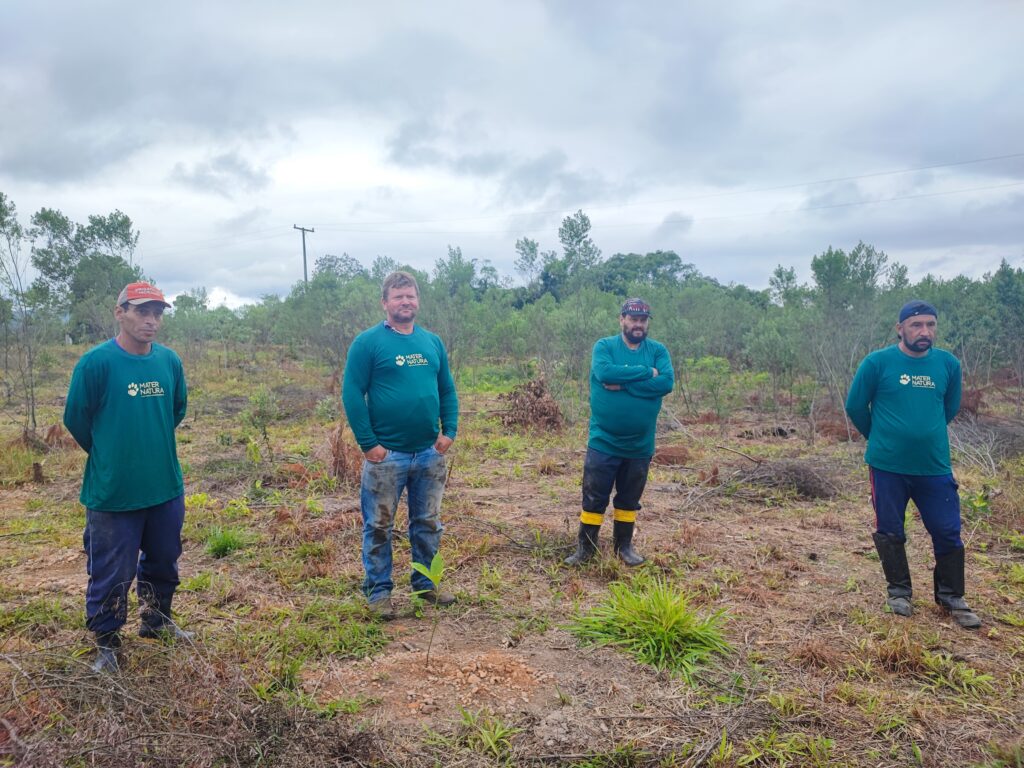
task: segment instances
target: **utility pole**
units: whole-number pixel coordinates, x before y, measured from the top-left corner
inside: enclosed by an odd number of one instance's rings
[[[293,228],[302,232],[303,254],[303,261],[304,283],[308,286],[307,262],[306,249],[306,233],[308,232],[312,233],[316,230],[312,228],[306,228],[293,225]]]

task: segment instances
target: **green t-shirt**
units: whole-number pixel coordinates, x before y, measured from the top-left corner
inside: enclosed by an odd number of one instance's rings
[[[933,348],[923,357],[917,358],[904,354],[897,344],[868,354],[859,366],[847,397],[846,412],[856,427],[868,440],[865,458],[867,465],[889,472],[920,476],[946,475],[952,473],[947,425],[956,416],[960,405],[962,383],[960,362],[947,351]]]
[[[349,348],[344,372],[342,398],[347,418],[357,441],[364,452],[378,444],[390,450],[413,453],[425,450],[434,444],[440,432],[453,440],[456,436],[458,416],[458,400],[444,344],[438,336],[415,325],[411,334],[402,334],[382,323],[360,333]]]
[[[588,446],[604,453],[624,458],[647,458],[654,454],[656,424],[663,397],[673,390],[674,374],[668,351],[663,344],[647,338],[634,350],[629,348],[621,334],[600,339],[594,344],[590,380],[590,398],[591,414]],[[621,385],[620,390],[607,390],[603,384]],[[658,376],[653,376],[653,368],[658,369]]]
[[[77,442],[88,454],[80,497],[81,503],[91,510],[110,512],[134,511],[162,503],[183,494],[183,479],[176,451],[175,429],[185,416],[187,400],[187,386],[181,361],[175,352],[155,342],[149,354],[137,355],[126,352],[113,339],[92,349],[82,356],[73,371],[64,413],[64,423]]]

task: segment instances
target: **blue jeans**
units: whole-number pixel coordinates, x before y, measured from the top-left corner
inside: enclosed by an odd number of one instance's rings
[[[960,537],[961,529],[960,502],[958,494],[958,485],[951,474],[935,476],[918,476],[894,473],[869,466],[873,504],[876,516],[876,528],[880,533],[891,534],[905,541],[905,513],[909,501],[913,500],[920,514],[921,519],[931,537],[934,553],[937,558],[964,547]]]
[[[179,583],[178,560],[182,552],[181,533],[185,511],[183,494],[161,504],[130,512],[105,512],[87,509],[83,541],[89,578],[86,594],[86,626],[97,635],[118,631],[127,621],[128,592],[133,580],[137,578],[136,590],[140,597],[149,592],[158,600],[169,600]]]
[[[395,515],[403,491],[408,488],[409,532],[412,560],[428,567],[438,550],[443,529],[440,517],[442,496],[446,479],[446,459],[432,447],[423,451],[410,453],[389,450],[384,460],[378,463],[364,461],[361,478],[361,507],[363,519],[363,541],[362,556],[365,573],[364,592],[370,602],[389,596],[394,586],[392,578],[392,533]],[[413,572],[411,578],[413,591],[432,589],[431,581],[421,574]]]

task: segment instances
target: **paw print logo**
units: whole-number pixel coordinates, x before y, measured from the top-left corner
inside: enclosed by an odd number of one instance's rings
[[[395,358],[396,365],[400,366],[404,366],[406,359],[403,355],[397,355]]]
[[[902,374],[899,379],[901,385],[906,385],[910,383],[911,379],[908,374]]]
[[[132,382],[128,386],[128,393],[131,397],[135,397],[139,391],[139,387],[137,383]]]

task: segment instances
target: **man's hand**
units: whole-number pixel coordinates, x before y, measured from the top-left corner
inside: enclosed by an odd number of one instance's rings
[[[369,450],[364,452],[364,456],[367,461],[374,464],[381,463],[386,457],[387,453],[387,449],[378,444]]]
[[[622,385],[618,384],[608,384],[606,383],[601,385],[607,390],[612,391],[618,391],[622,390]]]
[[[444,455],[453,443],[453,439],[443,435],[439,435],[434,445],[436,451],[440,454]]]
[[[656,377],[660,374],[657,368],[652,366],[652,377]]]

